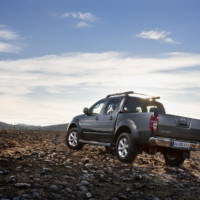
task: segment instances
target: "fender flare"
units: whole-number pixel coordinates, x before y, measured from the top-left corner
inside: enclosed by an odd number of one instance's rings
[[[140,140],[140,136],[138,131],[137,128],[137,127],[134,121],[129,119],[124,119],[126,120],[123,120],[116,124],[115,132],[114,133],[114,141],[115,143],[118,137],[123,131],[123,129],[125,130],[126,128],[129,129],[130,133],[132,136],[134,141],[138,144],[139,144]]]
[[[69,124],[67,128],[67,132],[72,128],[76,127],[77,128],[79,132],[81,132],[81,128],[79,124],[79,121],[77,120],[72,120]]]

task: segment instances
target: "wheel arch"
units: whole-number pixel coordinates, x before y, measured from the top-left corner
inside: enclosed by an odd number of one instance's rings
[[[70,125],[69,123],[68,130],[69,130],[73,128],[77,128],[77,127],[76,123],[71,123]]]
[[[125,125],[123,125],[117,129],[115,133],[114,142],[116,143],[119,136],[121,134],[125,132],[127,133],[131,133],[131,131],[129,127]]]
[[[74,121],[72,122],[68,125],[67,132],[73,128],[77,128],[80,132],[80,126],[77,124],[79,123]]]
[[[130,134],[132,135],[134,140],[138,143],[139,143],[139,136],[137,128],[135,122],[132,120],[124,120],[120,122],[119,122],[116,127],[114,138],[114,142],[115,144],[120,134],[125,132]]]

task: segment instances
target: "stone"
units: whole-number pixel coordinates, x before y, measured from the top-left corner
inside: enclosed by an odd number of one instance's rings
[[[42,175],[52,172],[52,169],[50,168],[43,168],[41,173]]]
[[[50,188],[51,191],[54,192],[58,192],[59,189],[57,185],[51,185]]]
[[[89,185],[89,182],[86,180],[82,180],[80,183],[80,185]]]
[[[0,170],[0,175],[4,175],[4,171]]]
[[[4,175],[8,174],[8,170],[0,170],[0,175]]]
[[[27,194],[23,194],[22,197],[24,199],[31,199],[32,198],[31,195]]]
[[[85,166],[86,167],[90,168],[91,167],[94,165],[91,163],[86,163]]]
[[[70,188],[66,188],[65,190],[69,193],[73,193],[73,190]]]
[[[158,197],[153,197],[152,200],[160,200],[160,198]]]
[[[79,189],[84,192],[88,191],[88,188],[85,186],[80,186]]]
[[[113,197],[112,200],[119,200],[119,198],[115,197]]]
[[[31,184],[25,183],[17,183],[16,182],[15,187],[20,188],[30,188],[31,186]]]
[[[86,195],[87,198],[91,198],[92,196],[93,195],[89,192],[87,192]]]
[[[143,178],[143,176],[141,175],[136,175],[135,178],[135,180],[142,180]]]
[[[33,191],[32,193],[32,197],[35,199],[40,199],[40,195],[37,191]]]
[[[15,176],[11,176],[8,178],[8,182],[11,183],[16,183],[16,177]]]
[[[20,200],[22,198],[19,196],[15,197],[13,197],[12,200]]]

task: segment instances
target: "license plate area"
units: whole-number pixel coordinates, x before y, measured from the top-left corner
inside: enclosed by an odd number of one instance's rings
[[[177,141],[173,140],[172,143],[172,147],[176,148],[189,149],[190,147],[190,143]]]

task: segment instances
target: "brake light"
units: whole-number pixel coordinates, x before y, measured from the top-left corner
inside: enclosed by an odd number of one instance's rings
[[[150,129],[154,132],[158,130],[158,116],[152,115],[150,121]]]

